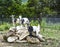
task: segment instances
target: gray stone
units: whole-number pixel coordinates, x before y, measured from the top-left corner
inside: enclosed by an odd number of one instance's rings
[[[29,35],[29,34],[28,30],[20,30],[22,31],[18,34],[16,35],[20,38],[18,39],[21,40],[25,38],[25,37]]]
[[[7,38],[7,42],[14,42],[19,38],[15,36],[11,36]]]
[[[26,38],[29,43],[40,43],[39,39],[35,37],[29,36],[26,37]]]
[[[27,42],[27,40],[23,40],[19,41],[21,40],[17,40],[14,42],[25,43]]]
[[[15,32],[14,32],[10,30],[10,31],[5,34],[5,36],[9,37],[10,36],[14,36],[15,34]]]
[[[20,32],[17,31],[16,32],[10,31],[4,35],[3,38],[4,40],[7,40],[7,38],[12,36],[17,36],[19,38],[19,40],[21,40],[23,39],[30,34],[29,33],[27,29],[20,29]],[[17,32],[18,32],[18,33]]]

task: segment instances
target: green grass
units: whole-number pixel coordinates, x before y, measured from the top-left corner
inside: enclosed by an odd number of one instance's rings
[[[51,38],[60,40],[60,30],[56,30],[45,28],[43,29],[42,27],[40,33],[41,34],[47,38]]]
[[[30,22],[31,26],[37,26],[38,25],[38,21],[37,20],[35,21],[33,20]]]
[[[13,24],[6,23],[2,23],[4,24],[0,25],[0,31],[8,30],[12,25]]]
[[[60,23],[56,23],[52,24],[54,23],[49,23],[49,24],[45,22],[47,21],[43,20],[42,19],[41,26],[43,28],[48,28],[58,30],[60,30]]]
[[[41,25],[42,28],[48,28],[56,30],[60,30],[60,23],[54,23],[56,24],[50,23],[46,23],[46,21],[44,20],[42,20]],[[33,26],[36,25],[37,26],[38,25],[38,21],[37,20],[35,21],[33,20],[29,23]]]

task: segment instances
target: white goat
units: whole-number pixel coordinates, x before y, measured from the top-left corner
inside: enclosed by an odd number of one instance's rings
[[[22,25],[25,25],[26,28],[29,24],[29,19],[27,18],[22,18],[20,15],[19,18],[18,17],[16,23],[18,23]]]
[[[30,26],[28,27],[28,31],[30,32],[34,31],[32,32],[36,32],[36,36],[39,34],[40,30],[40,25],[38,23],[38,26]]]
[[[36,33],[36,36],[42,41],[46,41],[42,38],[44,37],[40,34],[39,35],[40,29],[40,25],[38,23],[38,26],[30,26],[29,25],[28,30],[31,34],[32,31]]]

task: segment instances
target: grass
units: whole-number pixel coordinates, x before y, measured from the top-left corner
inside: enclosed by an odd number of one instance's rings
[[[46,29],[41,29],[41,32],[40,33],[47,38],[49,38],[58,39],[59,41],[60,37],[60,30],[55,30],[44,28]]]
[[[41,27],[44,28],[48,28],[58,30],[60,30],[60,23],[46,23],[46,21],[44,20],[42,20]]]
[[[47,38],[50,38],[48,37],[60,40],[60,23],[54,23],[56,24],[50,23],[49,24],[47,23],[46,22],[44,19],[41,24],[41,34]]]
[[[0,31],[8,30],[12,25],[13,24],[6,23],[2,23],[4,24],[0,25]]]
[[[40,31],[40,34],[41,34],[46,37],[45,38],[52,38],[52,39],[55,39],[55,40],[52,40],[52,42],[48,42],[48,44],[46,45],[46,42],[42,43],[42,44],[36,45],[36,44],[35,45],[32,45],[32,44],[27,44],[25,43],[25,44],[21,44],[19,43],[19,46],[22,45],[22,47],[25,47],[26,46],[26,47],[29,47],[29,45],[32,47],[59,47],[60,46],[60,42],[57,41],[56,40],[59,40],[60,41],[60,23],[53,24],[51,23],[51,24],[47,24],[43,19],[42,23],[41,23],[41,31]],[[3,25],[0,25],[0,30],[5,31],[8,30],[13,25],[8,23],[4,23]],[[31,23],[31,25],[33,26],[33,25],[36,25],[37,26],[38,25],[38,21],[34,21],[33,19],[30,23]],[[18,43],[16,43],[14,44],[15,47],[15,44],[16,44],[16,47],[18,46]],[[32,46],[31,45],[32,45]],[[42,46],[41,46],[42,45]]]
[[[31,26],[37,26],[38,25],[38,21],[37,20],[35,21],[33,20],[30,22]]]

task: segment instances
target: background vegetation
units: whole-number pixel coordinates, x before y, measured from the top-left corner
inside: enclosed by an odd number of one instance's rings
[[[55,15],[59,14],[60,14],[59,9],[60,11],[60,4],[59,6],[60,2],[59,3],[60,0],[0,0],[0,18],[3,14],[5,18],[6,17],[10,17],[11,15],[15,15],[17,17],[20,15],[27,17],[40,17],[41,19],[41,16],[48,16],[46,15],[51,16],[53,15],[57,17],[60,17]]]
[[[23,17],[34,18],[39,18],[39,22],[40,20],[41,22],[41,27],[43,28],[47,28],[60,30],[60,26],[59,25],[60,23],[56,24],[53,25],[51,22],[51,25],[48,25],[45,20],[42,19],[42,17],[48,17],[46,18],[51,17],[60,17],[59,15],[60,13],[60,7],[59,3],[60,5],[60,0],[0,0],[0,20],[1,18],[3,22],[3,18],[8,18],[12,16],[10,15],[15,15],[15,17],[19,17],[17,16],[22,15]],[[9,28],[11,25],[11,23],[3,23],[3,25],[0,25],[0,30],[5,30],[9,29]],[[32,20],[31,23],[31,25],[37,25],[38,21],[36,20],[37,21]],[[9,22],[9,19],[8,20]],[[43,21],[41,21],[41,20],[42,20]]]

